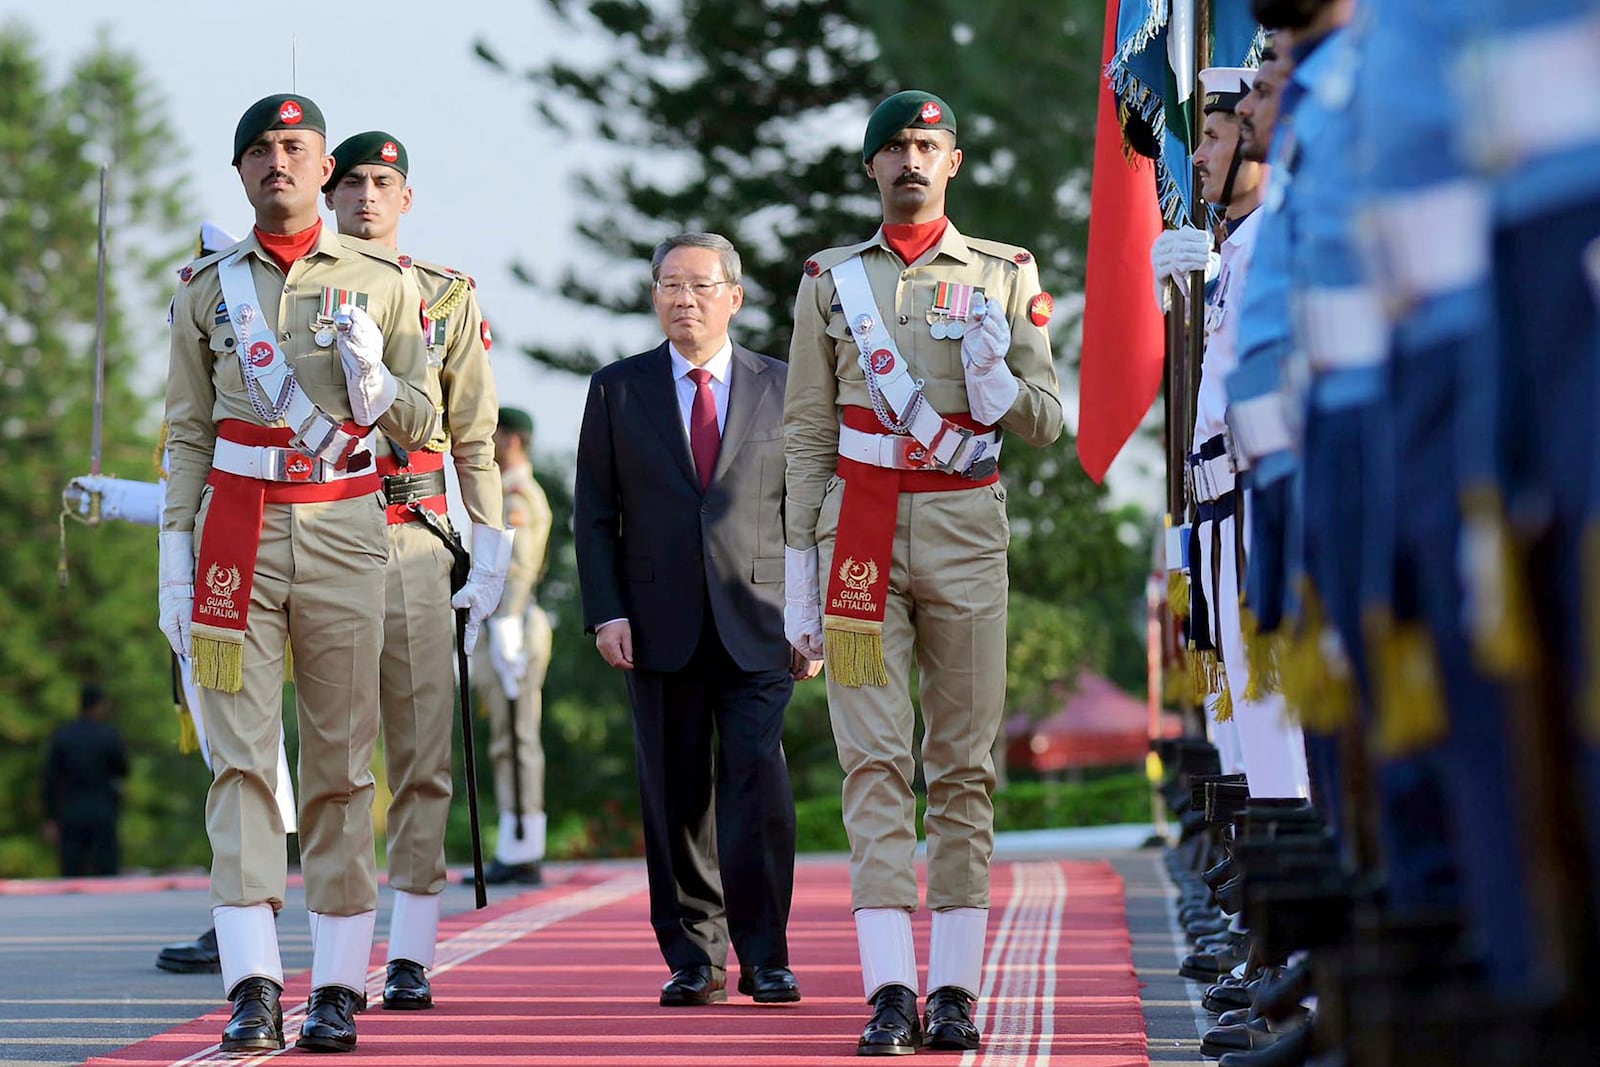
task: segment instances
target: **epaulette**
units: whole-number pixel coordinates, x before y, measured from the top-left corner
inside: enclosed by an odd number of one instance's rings
[[[187,285],[199,271],[215,263],[230,253],[242,243],[242,241],[226,249],[205,255],[191,261],[178,270],[178,275],[182,283]]]
[[[403,269],[402,258],[398,251],[382,243],[341,234],[337,238],[344,247],[389,264],[399,269]]]
[[[832,247],[817,253],[805,262],[804,272],[807,276],[815,277],[850,258],[873,242],[869,241],[856,245]]]
[[[963,236],[969,248],[991,257],[1012,262],[1020,266],[1033,262],[1033,255],[1022,247],[991,240]]]

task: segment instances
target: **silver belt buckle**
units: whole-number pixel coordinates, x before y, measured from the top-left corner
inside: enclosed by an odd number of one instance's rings
[[[289,483],[319,483],[325,480],[326,464],[291,447],[265,446],[266,461],[262,465],[264,478],[271,481]]]
[[[330,453],[337,457],[342,450],[339,439],[343,434],[341,424],[317,407],[302,423],[290,442],[290,447],[310,456],[325,459]]]

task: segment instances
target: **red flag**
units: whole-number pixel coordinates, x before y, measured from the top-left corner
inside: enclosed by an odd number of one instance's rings
[[[1148,411],[1161,387],[1165,347],[1163,318],[1154,304],[1154,283],[1149,251],[1162,226],[1152,161],[1143,157],[1125,158],[1116,100],[1101,74],[1091,199],[1080,373],[1080,397],[1077,451],[1085,471],[1097,484]],[[1118,0],[1108,0],[1102,73],[1115,51]]]

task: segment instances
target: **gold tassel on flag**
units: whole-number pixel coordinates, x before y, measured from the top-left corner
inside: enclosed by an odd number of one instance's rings
[[[1330,662],[1330,650],[1323,642],[1336,642],[1337,634],[1327,632],[1322,606],[1310,582],[1303,582],[1301,593],[1301,616],[1293,632],[1284,637],[1278,661],[1281,684],[1289,709],[1306,729],[1325,734],[1336,733],[1348,723],[1354,702],[1354,689],[1347,657],[1341,655],[1338,662]]]
[[[865,686],[886,686],[889,680],[883,655],[881,622],[826,616],[824,622],[825,665],[830,678],[842,685],[854,688]]]
[[[1282,642],[1279,634],[1261,634],[1257,617],[1248,608],[1240,606],[1240,618],[1248,669],[1243,697],[1248,701],[1257,701],[1272,693],[1280,691],[1279,655]]]
[[[1217,723],[1225,723],[1231,721],[1234,716],[1234,702],[1226,674],[1225,668],[1219,667],[1218,687],[1216,691],[1218,697],[1215,710],[1214,718]]]
[[[192,716],[182,704],[175,704],[174,706],[179,722],[179,734],[178,743],[179,753],[187,755],[199,750],[199,739]]]
[[[1373,668],[1373,679],[1376,691],[1376,745],[1379,752],[1392,757],[1415,753],[1441,742],[1449,731],[1440,684],[1436,655],[1430,633],[1418,622],[1397,623],[1386,610],[1370,612],[1363,627]]]

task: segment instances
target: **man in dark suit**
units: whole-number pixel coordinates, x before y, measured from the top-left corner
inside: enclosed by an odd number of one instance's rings
[[[117,824],[123,781],[130,772],[125,747],[119,732],[106,721],[110,706],[102,687],[91,683],[82,687],[79,719],[58,728],[52,735],[44,775],[45,837],[58,847],[63,877],[116,875],[119,867]]]
[[[652,257],[653,304],[668,339],[656,348],[605,367],[592,376],[579,442],[575,498],[576,548],[587,629],[607,663],[625,672],[633,710],[653,928],[672,975],[660,993],[662,1006],[702,1005],[726,1000],[725,965],[730,938],[741,965],[739,991],[765,1004],[798,1001],[801,995],[788,960],[786,929],[792,894],[795,840],[794,809],[781,739],[783,716],[795,679],[815,676],[821,666],[794,653],[784,636],[783,439],[784,363],[731,343],[727,325],[743,304],[739,256],[729,241],[716,234],[686,233],[662,241]]]

